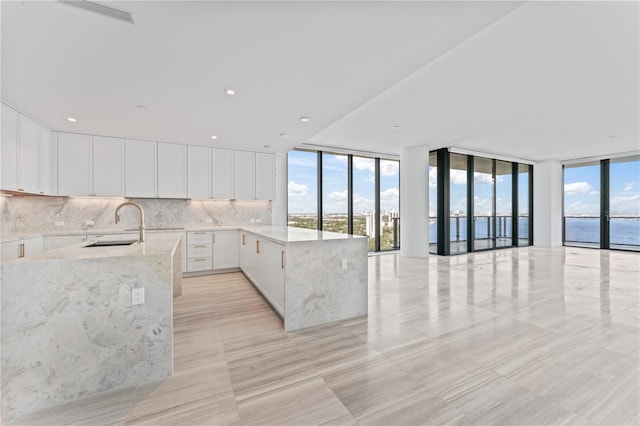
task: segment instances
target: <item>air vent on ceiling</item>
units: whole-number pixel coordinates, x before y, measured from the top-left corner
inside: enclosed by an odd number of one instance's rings
[[[91,1],[81,0],[59,0],[61,3],[73,6],[123,21],[133,24],[135,23],[132,13],[124,11],[108,6]]]

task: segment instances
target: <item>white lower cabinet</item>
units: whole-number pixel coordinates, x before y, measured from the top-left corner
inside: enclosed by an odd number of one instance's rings
[[[52,236],[44,237],[44,250],[47,251],[67,246],[86,241],[86,235],[66,235],[64,236]]]
[[[260,240],[259,269],[260,273],[258,279],[260,282],[260,287],[263,294],[280,314],[284,316],[284,294],[285,272],[285,249],[283,245],[268,241]]]
[[[213,269],[218,269],[237,268],[239,265],[239,259],[237,231],[217,231],[213,233]]]
[[[201,232],[187,232],[187,267],[186,272],[198,272],[212,270],[213,268],[213,262],[212,258],[213,254],[213,234],[209,231],[205,231]]]
[[[43,237],[36,237],[23,240],[6,242],[1,244],[1,255],[2,261],[6,261],[34,255],[44,251]]]
[[[286,253],[285,246],[271,241],[255,235],[251,233],[240,231],[239,261],[240,267],[244,273],[254,284],[263,295],[271,304],[277,312],[284,316],[284,300]]]

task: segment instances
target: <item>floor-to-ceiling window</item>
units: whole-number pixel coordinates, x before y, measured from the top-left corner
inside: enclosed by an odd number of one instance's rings
[[[345,155],[326,153],[322,153],[322,229],[334,232],[347,233],[348,229],[348,157]]]
[[[467,252],[467,239],[468,235],[467,228],[467,201],[468,197],[467,192],[468,185],[467,156],[462,154],[455,154],[450,154],[449,184],[449,192],[450,196],[449,203],[449,230],[450,252],[451,254]]]
[[[400,185],[399,178],[399,161],[380,159],[379,171],[380,187],[380,193],[379,197],[380,207],[380,250],[398,250],[400,242],[399,239],[400,235],[399,228],[399,200],[400,194],[399,189]]]
[[[513,226],[513,207],[512,203],[513,187],[513,167],[511,162],[495,160],[495,232],[496,236],[495,243],[496,247],[508,247],[513,245],[513,236],[512,232]]]
[[[473,218],[473,233],[474,243],[473,247],[475,251],[482,250],[491,249],[495,247],[495,236],[494,217],[495,213],[494,204],[495,200],[494,193],[494,177],[493,160],[486,158],[474,157],[474,180],[473,205],[474,209]]]
[[[627,157],[569,164],[564,165],[564,196],[563,239],[564,245],[600,248],[605,249],[640,250],[640,156]]]
[[[563,225],[564,242],[568,245],[595,247],[600,247],[600,212],[601,208],[600,201],[600,188],[601,172],[600,161],[567,165],[564,168],[564,220]]]
[[[288,154],[288,224],[292,226],[359,235],[368,237],[369,250],[374,251],[400,249],[399,178],[399,161],[395,160],[319,151],[292,150]]]
[[[609,239],[610,249],[640,250],[640,156],[612,159],[609,164],[609,227]]]
[[[430,223],[429,252],[441,255],[449,255],[508,247],[525,246],[532,244],[532,222],[530,214],[532,203],[532,177],[533,169],[531,165],[453,152],[444,148],[430,153],[429,160],[429,219]]]
[[[431,152],[429,156],[429,181],[428,185],[429,189],[429,253],[437,253],[437,241],[438,236],[437,227],[437,202],[438,198],[437,195],[438,181],[437,152]]]
[[[318,228],[317,194],[318,178],[318,157],[316,152],[302,151],[290,151],[288,155],[288,225],[297,227],[314,229]]]
[[[376,238],[375,219],[377,215],[375,203],[376,198],[375,169],[375,159],[353,156],[353,163],[353,234],[357,235],[368,236],[369,251],[374,251]]]
[[[531,183],[530,172],[531,165],[519,164],[517,166],[517,220],[518,246],[528,246],[530,243],[529,237],[530,233],[529,230],[532,223],[530,216],[530,209],[529,202],[530,194],[529,187]]]

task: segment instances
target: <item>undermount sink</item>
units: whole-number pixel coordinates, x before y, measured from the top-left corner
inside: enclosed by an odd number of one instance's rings
[[[117,246],[121,246],[130,245],[138,241],[136,240],[113,240],[109,241],[96,241],[89,245],[85,246],[85,248],[96,247]]]

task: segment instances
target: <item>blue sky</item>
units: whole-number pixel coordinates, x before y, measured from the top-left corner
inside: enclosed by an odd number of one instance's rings
[[[315,213],[317,209],[317,158],[315,152],[290,151],[288,155],[288,179],[289,213]],[[324,153],[323,158],[323,212],[328,213],[347,213],[347,156]],[[375,197],[375,161],[369,158],[354,157],[354,214],[363,213],[374,209]],[[392,208],[399,209],[399,172],[398,161],[381,160],[381,209],[387,212]]]
[[[577,167],[564,167],[564,203],[565,215],[591,215],[598,216],[600,212],[600,164]],[[610,164],[610,215],[640,216],[640,160],[621,162],[612,160]]]

